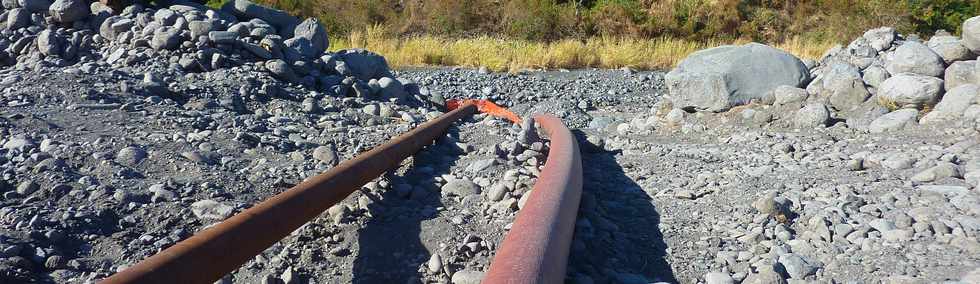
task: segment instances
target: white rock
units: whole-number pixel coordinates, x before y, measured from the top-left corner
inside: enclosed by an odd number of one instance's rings
[[[943,75],[945,68],[943,59],[931,49],[925,45],[921,43],[913,41],[907,41],[898,47],[887,62],[885,67],[891,74],[908,73],[912,73],[925,76],[938,77]]]
[[[907,73],[896,75],[884,81],[879,92],[879,104],[886,107],[922,106],[934,104],[942,91],[943,80],[937,78]]]
[[[910,125],[915,124],[918,111],[914,109],[902,109],[887,114],[880,117],[871,122],[872,123],[868,126],[870,133],[880,133],[902,129]]]

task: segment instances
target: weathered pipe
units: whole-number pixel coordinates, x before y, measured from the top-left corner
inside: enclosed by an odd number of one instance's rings
[[[212,283],[238,268],[249,260],[347,196],[362,186],[390,169],[397,167],[401,161],[417,152],[443,134],[452,123],[475,112],[477,108],[471,103],[421,125],[417,128],[337,166],[263,202],[164,250],[100,282],[108,284],[129,283]]]
[[[539,115],[534,118],[546,131],[551,141],[550,149],[546,163],[524,206],[519,212],[510,230],[493,259],[483,283],[564,283],[568,256],[582,191],[582,166],[578,145],[573,135],[558,118],[550,115]]]

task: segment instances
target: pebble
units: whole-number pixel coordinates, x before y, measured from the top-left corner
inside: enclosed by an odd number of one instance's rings
[[[458,271],[454,273],[451,278],[451,283],[456,284],[479,284],[483,279],[486,273],[479,271],[464,269],[465,270]]]
[[[455,179],[448,182],[440,188],[443,194],[444,195],[466,197],[464,196],[475,195],[480,194],[481,191],[479,185],[469,180],[463,179]]]
[[[196,217],[203,220],[218,220],[218,221],[226,219],[232,215],[234,211],[234,207],[212,200],[202,200],[194,202],[191,206],[191,210]]]

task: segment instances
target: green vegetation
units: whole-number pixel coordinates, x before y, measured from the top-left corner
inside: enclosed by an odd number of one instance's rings
[[[495,70],[512,70],[529,67],[562,68],[594,67],[615,68],[626,66],[642,69],[669,68],[695,50],[725,44],[755,41],[774,45],[804,58],[816,58],[834,44],[845,44],[869,29],[881,26],[891,26],[906,34],[917,33],[927,38],[940,28],[958,34],[962,21],[980,13],[980,0],[798,0],[528,0],[254,0],[302,16],[320,18],[332,36],[332,49],[358,47],[371,49],[385,55],[394,66],[417,65],[446,65],[487,66]],[[209,5],[215,7],[228,0],[209,0]]]
[[[317,16],[327,23],[332,34],[344,35],[376,25],[383,25],[402,35],[432,35],[456,38],[477,35],[490,35],[525,40],[544,41],[601,36],[640,38],[672,37],[693,40],[726,39],[746,39],[765,42],[779,42],[798,37],[815,40],[846,42],[868,29],[884,25],[894,26],[904,33],[918,33],[927,37],[940,28],[956,33],[964,19],[980,14],[980,0],[912,0],[896,1],[874,0],[818,0],[802,1],[768,0],[419,0],[410,1],[390,0],[259,0],[266,3],[306,16]]]

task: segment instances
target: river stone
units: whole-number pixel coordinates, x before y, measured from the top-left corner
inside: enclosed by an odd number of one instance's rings
[[[871,133],[880,133],[898,130],[902,129],[916,122],[916,117],[919,112],[915,109],[901,109],[884,115],[872,121],[868,128]]]
[[[961,85],[971,83],[976,83],[978,82],[975,71],[976,65],[976,60],[971,60],[967,61],[960,61],[954,62],[947,67],[944,76],[944,90],[951,90]]]
[[[962,28],[962,44],[971,51],[976,54],[980,54],[980,16],[975,16],[964,21]]]
[[[879,92],[878,101],[880,105],[892,108],[908,106],[916,106],[916,107],[934,104],[942,91],[943,80],[933,77],[907,73],[896,75],[884,81]]]
[[[925,76],[938,77],[942,76],[945,69],[944,61],[940,56],[927,46],[919,42],[911,41],[907,41],[897,48],[886,63],[886,68],[890,74],[908,73],[912,73]]]
[[[927,114],[921,119],[920,123],[925,124],[937,123],[951,120],[957,118],[962,117],[965,111],[977,100],[978,94],[980,94],[980,86],[973,84],[965,84],[948,91],[943,97],[941,101],[936,105],[932,111]]]
[[[718,112],[727,110],[734,106],[746,103],[754,99],[762,99],[772,90],[781,85],[800,87],[810,79],[809,72],[801,60],[786,52],[769,46],[757,43],[751,43],[740,46],[722,46],[695,52],[682,61],[677,67],[666,75],[665,79],[674,105],[679,108]]]
[[[90,7],[86,0],[55,0],[49,7],[48,11],[54,21],[61,23],[69,23],[84,19],[86,17],[90,14]]]
[[[966,60],[970,58],[975,58],[972,52],[963,45],[958,37],[949,35],[936,35],[927,42],[927,46],[930,48],[942,58],[947,65],[957,61]]]

